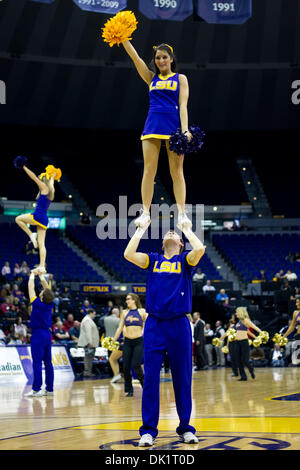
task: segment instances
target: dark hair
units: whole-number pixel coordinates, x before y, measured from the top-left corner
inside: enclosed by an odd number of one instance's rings
[[[52,290],[48,289],[45,289],[43,292],[43,301],[45,304],[49,304],[49,303],[53,302],[55,296]]]
[[[128,296],[130,296],[135,303],[137,307],[138,308],[142,308],[142,305],[140,299],[138,295],[133,293],[129,293]]]
[[[150,65],[151,69],[157,74],[161,73],[155,63],[156,52],[159,50],[163,50],[166,51],[173,60],[171,64],[171,71],[174,73],[178,72],[177,71],[177,60],[175,55],[170,46],[164,43],[163,43],[158,46],[153,47],[153,52],[152,59]]]

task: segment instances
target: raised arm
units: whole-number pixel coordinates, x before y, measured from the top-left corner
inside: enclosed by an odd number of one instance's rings
[[[145,229],[138,228],[133,236],[130,240],[124,252],[124,255],[125,259],[134,264],[144,269],[147,268],[149,262],[149,258],[147,254],[141,252],[137,252],[137,249],[141,239],[145,231],[148,227]],[[149,226],[150,222],[149,222],[148,226]]]
[[[41,192],[46,194],[48,193],[48,189],[46,184],[39,179],[35,174],[34,172],[33,172],[24,165],[23,168],[26,173],[38,186]]]
[[[36,296],[34,280],[35,280],[35,274],[33,273],[31,273],[29,277],[28,285],[28,289],[29,297],[30,302],[32,302]]]
[[[187,229],[182,231],[192,246],[193,250],[188,253],[187,258],[188,263],[193,266],[196,266],[204,254],[205,252],[205,248],[206,248],[197,236],[193,233],[191,229]]]
[[[43,289],[50,289],[50,288],[45,278],[44,279],[44,275],[40,273],[38,273],[38,275],[40,279],[40,281],[42,285]]]
[[[129,40],[122,42],[124,48],[129,56],[132,60],[137,70],[137,71],[143,80],[144,80],[149,86],[154,76],[154,72],[151,71],[140,57],[135,49]]]

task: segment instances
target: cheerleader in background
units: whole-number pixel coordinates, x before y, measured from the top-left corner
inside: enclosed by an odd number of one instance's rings
[[[117,350],[112,351],[109,357],[109,363],[113,372],[114,376],[110,382],[112,384],[118,382],[122,377],[120,373],[119,359],[123,356],[124,340],[122,333],[121,333],[120,337],[116,340],[119,342],[119,346]]]
[[[27,166],[23,165],[22,167],[26,173],[37,185],[39,189],[39,192],[36,198],[37,200],[35,211],[31,214],[25,214],[17,216],[15,220],[19,226],[29,237],[32,242],[34,247],[39,249],[40,265],[32,271],[34,273],[45,273],[46,253],[45,240],[48,222],[47,210],[54,199],[55,192],[54,181],[60,177],[61,173],[59,169],[55,169],[51,166],[54,171],[52,172],[51,176],[46,172],[41,174],[37,177]],[[28,225],[32,226],[33,225],[37,227],[37,232],[32,232]]]

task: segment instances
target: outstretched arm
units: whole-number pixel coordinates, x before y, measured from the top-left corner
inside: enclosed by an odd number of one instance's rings
[[[50,288],[45,278],[44,279],[44,275],[40,273],[38,273],[38,275],[40,279],[43,289],[50,289]]]
[[[188,115],[187,106],[189,94],[189,87],[187,77],[184,75],[180,74],[179,77],[180,88],[179,95],[179,109],[180,113],[181,129],[182,133],[187,133],[188,138],[192,137],[188,130]]]
[[[125,259],[138,266],[144,269],[148,266],[149,258],[147,254],[141,252],[137,252],[137,249],[141,239],[145,231],[144,229],[138,228],[137,229],[135,233],[129,242],[124,252],[124,255]],[[151,222],[149,222],[148,227],[150,223]]]
[[[129,40],[127,40],[122,43],[125,50],[132,60],[137,70],[137,71],[143,80],[144,80],[149,86],[154,76],[154,73],[149,69],[145,63],[140,57],[135,49]]]
[[[30,303],[36,297],[35,286],[34,282],[35,278],[35,277],[34,273],[31,273],[29,277],[28,286],[28,290]]]
[[[293,318],[291,323],[287,331],[283,334],[283,338],[286,338],[289,334],[293,332],[296,326],[296,317],[298,313],[298,311],[295,311],[293,314]]]
[[[48,192],[48,189],[45,183],[44,183],[36,176],[34,172],[33,172],[24,165],[23,168],[26,173],[38,186],[41,192]]]

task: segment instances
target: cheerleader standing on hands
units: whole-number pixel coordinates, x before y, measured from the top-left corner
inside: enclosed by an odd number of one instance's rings
[[[188,81],[185,75],[177,73],[176,61],[173,48],[167,44],[163,44],[154,47],[152,64],[154,71],[149,69],[132,45],[129,37],[136,27],[136,20],[132,12],[121,12],[108,21],[103,29],[103,39],[111,45],[121,43],[132,60],[139,74],[149,87],[150,107],[144,129],[141,137],[143,150],[144,168],[141,188],[143,208],[139,217],[134,221],[138,227],[143,228],[150,222],[150,208],[154,191],[154,180],[156,175],[160,150],[162,141],[166,141],[170,172],[173,182],[174,194],[178,209],[178,226],[179,230],[191,228],[192,224],[185,212],[186,192],[186,187],[183,169],[184,154],[179,155],[170,149],[169,141],[171,134],[176,132],[179,127],[189,141],[193,138],[188,128],[188,116],[187,105],[189,93]]]
[[[35,211],[31,214],[24,214],[16,217],[16,222],[23,231],[28,235],[34,246],[34,247],[39,249],[40,265],[34,270],[32,272],[36,273],[38,270],[41,274],[46,272],[45,264],[46,260],[46,254],[45,239],[48,222],[47,211],[54,198],[55,191],[54,186],[54,180],[59,178],[61,175],[60,169],[56,169],[50,165],[47,168],[45,173],[43,173],[37,177],[24,163],[24,165],[15,159],[15,166],[19,168],[23,168],[26,173],[37,185],[39,189]],[[37,226],[37,231],[33,232],[27,225],[33,225]]]

